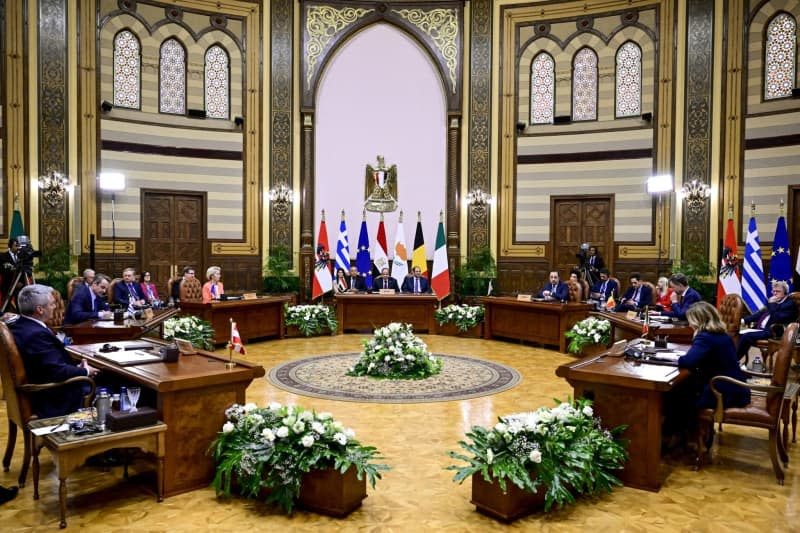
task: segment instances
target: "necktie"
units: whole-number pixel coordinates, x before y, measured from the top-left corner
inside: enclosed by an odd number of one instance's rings
[[[557,285],[553,284],[551,290],[551,295],[553,295],[554,297],[556,290],[556,286]]]
[[[602,286],[601,284],[601,288],[600,292],[604,295],[605,295],[606,291],[607,282],[603,282]]]
[[[351,277],[351,289],[355,289],[355,277]]]
[[[388,289],[388,281],[386,278],[384,281],[384,289]]]
[[[638,286],[635,290],[633,297],[633,301],[638,305],[639,301],[639,289]]]
[[[761,329],[765,329],[770,317],[770,313],[764,313],[764,314],[759,323],[759,328]]]
[[[10,255],[13,263],[16,263],[16,254],[10,252]]]
[[[137,297],[135,290],[132,283],[128,283],[129,294],[131,298],[132,299],[136,299]]]
[[[679,304],[682,304],[683,303],[684,295],[682,294],[680,295],[679,296]]]
[[[420,288],[419,279],[417,278],[415,278],[415,288],[414,292],[417,293],[421,292],[420,291]]]

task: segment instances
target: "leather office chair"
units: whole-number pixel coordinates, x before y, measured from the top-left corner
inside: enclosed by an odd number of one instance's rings
[[[787,417],[790,401],[797,393],[798,383],[788,383],[791,353],[797,338],[798,324],[793,323],[786,328],[782,338],[780,348],[776,353],[774,371],[771,376],[770,385],[757,385],[743,382],[724,376],[717,376],[711,379],[712,390],[717,398],[716,409],[704,409],[698,412],[699,429],[698,434],[698,453],[696,461],[696,468],[700,468],[702,448],[706,447],[706,453],[710,458],[710,450],[713,443],[713,426],[714,422],[768,429],[769,439],[769,453],[778,484],[784,485],[784,473],[781,463],[788,467],[788,455],[786,451],[788,436]],[[713,385],[722,381],[730,382],[765,395],[752,395],[750,404],[746,406],[725,408],[722,402],[721,395]],[[755,376],[770,376],[767,374],[748,373]],[[781,434],[780,425],[784,421],[783,435]]]
[[[115,288],[118,283],[122,282],[122,278],[113,278],[109,284],[107,291],[107,300],[109,304],[115,304],[114,298],[114,294]]]
[[[640,307],[645,305],[650,306],[654,306],[658,298],[657,294],[656,289],[653,283],[646,281],[641,281],[641,284],[650,288],[651,294],[651,302],[640,302]]]
[[[60,292],[52,288],[52,292],[56,306],[50,319],[46,322],[47,326],[54,330],[60,330],[62,326],[65,312],[65,304]]]
[[[5,394],[8,420],[8,439],[3,462],[4,470],[8,471],[15,446],[18,427],[22,428],[24,447],[24,452],[22,468],[18,480],[19,487],[24,487],[31,459],[32,439],[28,426],[29,421],[38,418],[33,412],[31,400],[31,394],[41,391],[78,383],[89,383],[90,391],[84,398],[84,405],[88,406],[95,389],[94,381],[90,378],[85,376],[74,377],[62,382],[41,384],[28,384],[23,360],[17,348],[14,338],[5,322],[0,322],[0,376]]]
[[[180,302],[202,302],[202,285],[197,278],[192,277],[184,280],[180,286]]]
[[[738,344],[739,332],[741,320],[744,315],[745,306],[741,296],[734,294],[726,294],[720,302],[719,312],[722,319],[726,326],[726,330],[728,334],[733,340],[735,344]]]
[[[73,295],[75,290],[80,284],[84,283],[84,279],[81,277],[73,277],[67,284],[67,302],[71,301]]]
[[[589,299],[591,294],[590,291],[591,289],[588,282],[584,279],[582,279],[578,282],[580,282],[582,289],[582,295],[581,299],[584,300]]]
[[[582,289],[581,285],[579,283],[572,281],[567,281],[568,291],[568,302],[573,302],[577,303],[581,301]]]

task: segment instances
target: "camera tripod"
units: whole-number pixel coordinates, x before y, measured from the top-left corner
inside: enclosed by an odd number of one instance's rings
[[[2,304],[0,308],[0,313],[5,313],[12,302],[15,310],[17,310],[16,303],[16,296],[22,286],[34,284],[35,282],[32,272],[23,266],[20,266],[15,269],[16,273],[14,277],[13,283],[9,285],[8,294],[4,296]]]

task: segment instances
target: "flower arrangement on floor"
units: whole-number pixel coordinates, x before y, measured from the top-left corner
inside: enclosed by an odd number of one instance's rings
[[[384,327],[375,330],[373,339],[362,341],[364,350],[355,365],[349,369],[348,376],[362,376],[366,375],[379,378],[400,379],[424,379],[441,372],[443,361],[429,352],[425,343],[413,334],[413,330],[410,324],[393,322]]]
[[[464,332],[476,326],[484,320],[485,311],[483,306],[456,305],[452,304],[440,309],[438,309],[434,312],[434,316],[440,326],[451,322],[455,324],[458,330]]]
[[[250,403],[244,405],[235,404],[226,410],[227,421],[211,447],[216,465],[216,473],[212,483],[218,495],[230,496],[233,482],[238,493],[249,498],[258,498],[262,488],[268,489],[267,503],[276,503],[290,514],[299,495],[303,475],[313,470],[333,468],[344,474],[351,467],[356,467],[358,480],[365,475],[373,488],[376,482],[389,467],[374,461],[381,458],[376,448],[362,445],[355,437],[353,430],[334,420],[330,413],[319,413],[296,406],[284,406],[275,402],[264,408]]]
[[[568,347],[569,352],[575,354],[580,354],[584,347],[596,344],[607,345],[610,339],[611,329],[611,323],[607,320],[593,317],[589,317],[575,324],[569,331],[565,332],[565,336],[570,340]]]
[[[181,339],[191,342],[195,348],[210,350],[214,349],[213,341],[215,333],[213,328],[210,323],[196,316],[184,316],[180,317],[174,317],[165,321],[163,325],[163,335],[165,340]]]
[[[288,326],[296,326],[301,333],[306,336],[318,335],[322,334],[324,328],[328,328],[330,331],[335,332],[337,328],[337,322],[335,312],[331,307],[324,305],[298,305],[289,307],[288,304],[285,308],[285,324]]]
[[[611,430],[603,429],[598,418],[594,418],[590,400],[583,399],[572,402],[563,402],[552,408],[541,408],[535,411],[499,417],[494,427],[489,429],[474,425],[466,435],[471,442],[459,441],[460,446],[472,455],[452,451],[447,454],[452,458],[466,462],[467,466],[453,465],[446,467],[457,472],[453,479],[459,483],[479,472],[487,482],[497,481],[501,489],[506,492],[506,482],[510,481],[520,488],[534,493],[542,487],[545,491],[545,511],[555,503],[560,507],[566,502],[575,503],[574,495],[598,493],[603,490],[610,492],[613,486],[622,484],[611,472],[622,468],[627,458],[623,440],[619,436],[627,426],[620,426]]]

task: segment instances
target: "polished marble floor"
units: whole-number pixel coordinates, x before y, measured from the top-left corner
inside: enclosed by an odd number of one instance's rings
[[[572,359],[569,355],[514,343],[422,335],[432,351],[458,355],[473,355],[515,367],[522,375],[522,382],[515,388],[497,395],[461,401],[403,405],[342,402],[302,397],[275,388],[263,378],[249,386],[247,399],[262,405],[275,400],[328,411],[354,429],[362,442],[377,446],[393,469],[369,494],[362,507],[342,521],[300,511],[287,518],[274,508],[243,500],[217,501],[211,489],[199,490],[157,503],[153,492],[154,480],[144,462],[133,467],[142,471],[127,482],[121,478],[121,467],[107,472],[86,466],[68,480],[68,528],[95,531],[200,531],[212,530],[347,531],[404,532],[438,531],[471,532],[510,529],[533,531],[695,531],[736,532],[800,531],[799,489],[800,445],[790,447],[790,465],[784,487],[776,484],[767,453],[766,432],[726,427],[714,449],[714,462],[699,472],[692,471],[689,463],[675,457],[665,462],[666,483],[658,494],[623,487],[597,499],[580,501],[577,505],[544,515],[533,515],[506,526],[477,513],[469,503],[470,484],[455,485],[445,467],[451,462],[444,452],[457,449],[457,442],[472,424],[491,425],[498,415],[532,409],[570,395],[571,387],[553,373],[557,366]],[[58,484],[50,455],[42,453],[41,500],[33,501],[30,481],[15,500],[0,507],[0,531],[58,530]],[[267,369],[281,362],[312,355],[359,350],[361,335],[270,341],[248,345],[246,359],[260,363]],[[19,440],[10,472],[0,474],[0,485],[15,485],[23,448]],[[0,401],[0,442],[4,448],[7,432],[4,402]]]

